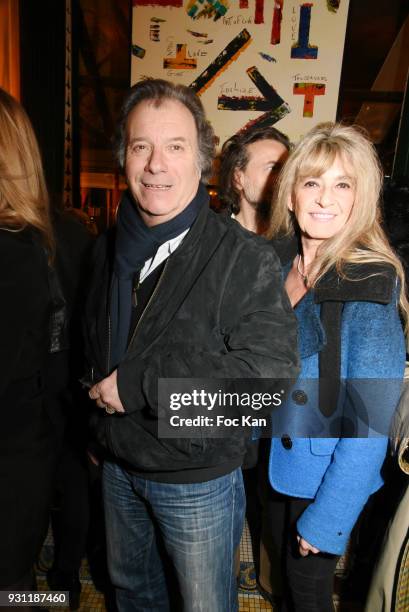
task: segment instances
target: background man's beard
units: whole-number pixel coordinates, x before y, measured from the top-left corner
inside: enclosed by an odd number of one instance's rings
[[[270,197],[259,200],[251,200],[247,199],[248,204],[256,211],[258,217],[262,219],[268,217],[271,208]]]

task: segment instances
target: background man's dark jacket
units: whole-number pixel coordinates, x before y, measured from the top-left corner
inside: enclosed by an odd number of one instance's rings
[[[280,263],[270,243],[242,229],[237,223],[217,214],[205,207],[179,247],[168,259],[152,296],[136,327],[124,358],[118,368],[118,389],[126,414],[109,416],[98,410],[96,430],[99,441],[118,459],[126,462],[133,470],[163,479],[163,474],[204,469],[209,477],[214,477],[213,467],[218,467],[218,476],[240,466],[245,450],[245,435],[241,428],[235,428],[230,438],[160,439],[158,432],[158,378],[292,378],[298,373],[297,335],[295,317],[283,288]],[[108,374],[107,368],[109,347],[108,300],[114,237],[107,234],[100,238],[96,251],[96,267],[86,312],[87,357],[96,382]]]

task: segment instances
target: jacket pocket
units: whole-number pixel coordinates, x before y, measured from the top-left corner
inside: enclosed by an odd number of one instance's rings
[[[150,430],[145,427],[150,423],[138,423],[139,412],[131,415],[107,417],[106,442],[107,448],[116,458],[125,461],[135,469],[145,471],[174,471],[201,466],[203,462],[203,455],[206,450],[207,440],[199,438],[158,438],[156,422],[152,421]]]

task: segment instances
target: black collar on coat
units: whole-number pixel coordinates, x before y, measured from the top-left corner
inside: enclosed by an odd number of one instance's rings
[[[330,269],[319,281],[313,290],[314,302],[321,304],[320,321],[325,334],[324,345],[319,345],[319,334],[314,334],[317,341],[316,347],[310,346],[310,350],[318,350],[319,356],[319,409],[324,416],[331,417],[337,406],[340,385],[341,365],[341,337],[342,313],[344,302],[355,301],[366,301],[387,304],[391,301],[396,280],[396,273],[392,266],[387,264],[367,263],[363,264],[349,264],[344,267],[347,278],[339,276],[335,268]],[[272,242],[280,258],[282,265],[287,265],[293,261],[300,249],[296,236],[291,236]],[[304,324],[308,327],[313,325],[315,320],[311,319]]]

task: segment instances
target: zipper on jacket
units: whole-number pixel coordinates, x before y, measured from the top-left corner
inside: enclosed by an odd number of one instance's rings
[[[107,375],[108,375],[110,368],[110,363],[111,343],[111,319],[110,312],[108,312],[108,327],[107,331],[108,337],[107,356],[106,369]]]
[[[166,261],[157,283],[153,292],[150,297],[148,302],[145,307],[142,313],[134,330],[130,340],[128,344],[128,350],[131,345],[140,326],[146,312],[150,305],[160,286],[162,282],[166,269],[168,265],[169,257]],[[139,281],[138,286],[139,288]]]
[[[111,278],[111,281],[108,296],[108,302],[107,325],[107,347],[106,370],[106,375],[108,376],[110,369],[111,345],[112,326],[111,321],[111,302],[113,282]]]

